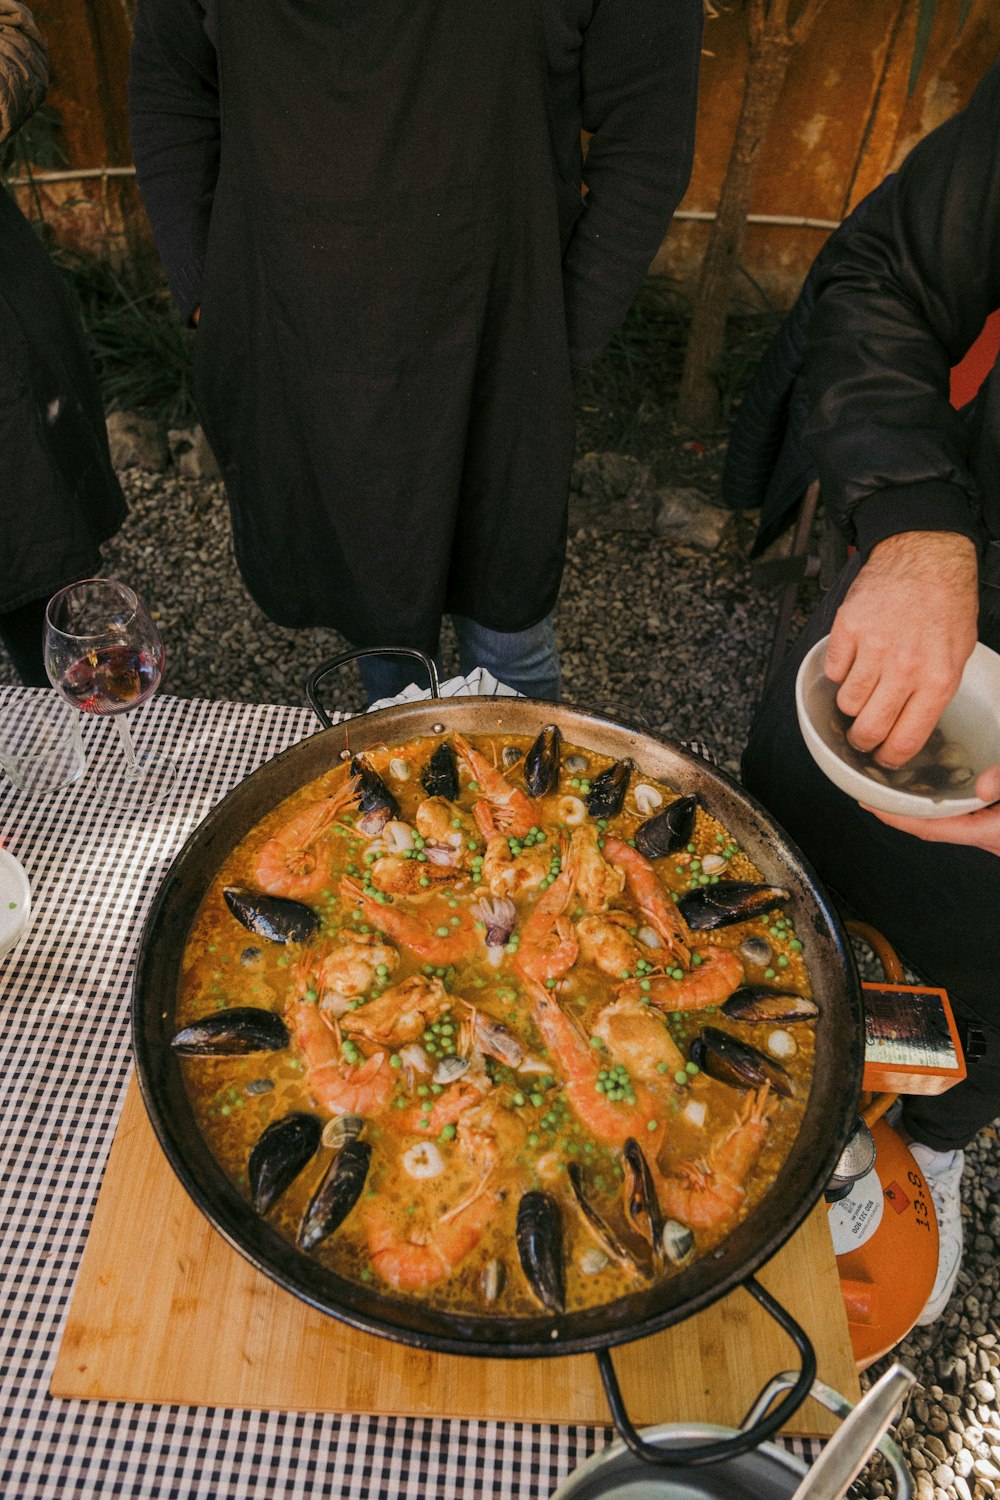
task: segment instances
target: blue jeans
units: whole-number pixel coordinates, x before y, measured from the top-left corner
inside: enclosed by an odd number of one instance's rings
[[[501,682],[530,697],[558,701],[561,695],[559,654],[551,615],[526,630],[518,632],[500,632],[489,629],[464,616],[451,615],[458,642],[461,673],[468,676],[478,665],[484,667]],[[422,670],[419,662],[370,657],[360,660],[358,666],[369,702],[395,696],[413,681],[424,687]]]

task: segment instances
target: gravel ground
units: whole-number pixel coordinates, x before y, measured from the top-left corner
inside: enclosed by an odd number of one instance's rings
[[[746,557],[756,517],[731,516],[717,548],[708,552],[654,534],[649,503],[615,493],[595,497],[573,502],[566,576],[557,613],[567,700],[644,722],[652,732],[677,739],[696,738],[710,745],[728,771],[735,771],[762,680],[777,613],[777,595],[755,586]],[[131,582],[157,612],[169,653],[164,689],[172,694],[254,702],[301,703],[309,671],[346,645],[332,630],[283,630],[268,621],[249,597],[235,569],[227,507],[219,484],[129,470],[122,475],[131,509],[125,527],[105,550],[105,572]],[[995,1253],[1000,1232],[1000,1152],[992,1129],[969,1148],[963,1190],[965,1257],[955,1294],[943,1318],[930,1329],[917,1329],[892,1352],[918,1376],[919,1384],[898,1429],[914,1475],[917,1500],[973,1500],[1000,1493],[1000,1264]],[[334,689],[340,707],[362,707],[360,683],[350,674]],[[890,1492],[875,1467],[853,1493],[873,1497]],[[0,651],[0,684],[16,680]],[[452,644],[445,640],[445,670],[457,670]],[[868,1372],[877,1377],[889,1357]]]

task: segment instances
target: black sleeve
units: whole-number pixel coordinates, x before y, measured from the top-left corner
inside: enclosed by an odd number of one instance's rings
[[[820,276],[805,368],[812,409],[805,436],[817,460],[824,497],[865,555],[884,537],[907,530],[950,530],[982,541],[978,488],[968,461],[967,423],[949,404],[950,371],[979,336],[987,316],[1000,304],[1000,64],[987,74],[966,110],[927,136],[906,159],[895,181],[858,230],[827,261]]]
[[[586,201],[563,260],[571,359],[577,369],[589,365],[622,321],[656,253],[689,181],[693,153],[703,11],[702,0],[601,0],[584,35],[581,58],[583,127],[592,134],[584,170]]]
[[[184,317],[188,319],[201,300],[201,281],[212,201],[219,163],[220,113],[215,49],[205,29],[205,7],[196,0],[139,0],[136,15],[129,84],[132,149],[139,187],[172,292]]]

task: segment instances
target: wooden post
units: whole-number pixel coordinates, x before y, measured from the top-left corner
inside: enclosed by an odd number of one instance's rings
[[[128,167],[131,162],[126,93],[131,35],[130,7],[125,0],[62,0],[50,10],[38,2],[33,10],[50,52],[51,82],[47,103],[58,113],[68,168]],[[39,201],[55,242],[117,263],[148,264],[153,256],[151,237],[133,179],[111,176],[38,184],[35,195],[21,197],[22,206],[31,217],[37,215]]]

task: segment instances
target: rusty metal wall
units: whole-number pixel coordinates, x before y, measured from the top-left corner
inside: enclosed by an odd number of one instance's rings
[[[912,96],[907,90],[917,11],[917,0],[830,0],[807,43],[794,55],[771,132],[762,150],[751,215],[818,221],[818,227],[750,223],[739,296],[749,306],[790,304],[829,228],[895,165],[920,136],[964,105],[982,74],[1000,54],[1000,9],[995,0],[975,0],[959,35],[960,0],[941,0],[925,63]],[[73,169],[129,168],[126,86],[132,0],[39,0],[36,11],[50,49],[53,78],[49,101],[62,118],[68,166]],[[731,0],[706,22],[696,161],[691,186],[654,268],[692,285],[709,229],[701,217],[714,211],[733,136],[746,64],[744,21],[739,0]],[[128,176],[98,176],[83,180],[42,183],[39,191],[47,218],[60,241],[116,259],[148,260],[152,245],[134,186]]]
[[[964,106],[980,78],[1000,55],[1000,9],[995,0],[973,0],[965,25],[959,30],[961,0],[941,0],[925,60],[912,95],[908,92],[917,10],[916,0],[830,0],[806,43],[793,58],[771,130],[761,152],[750,214],[836,223],[895,167],[920,137]],[[655,263],[655,269],[692,284],[708,234],[706,223],[685,219],[687,213],[711,213],[717,201],[738,116],[746,54],[742,8],[735,4],[706,23],[695,169],[679,215]],[[750,223],[745,244],[739,298],[750,307],[789,305],[830,228]]]

